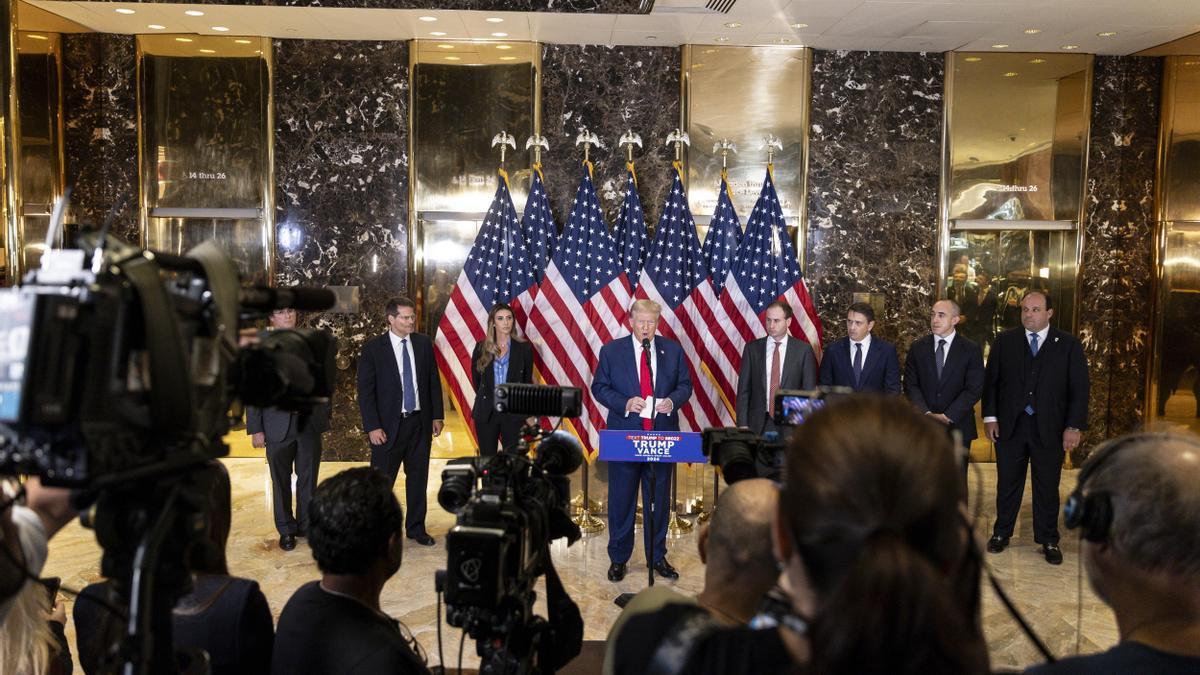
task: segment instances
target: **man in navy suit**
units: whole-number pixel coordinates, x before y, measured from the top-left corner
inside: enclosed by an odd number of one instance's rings
[[[364,429],[368,434],[371,450],[371,466],[381,471],[393,485],[402,463],[406,477],[406,535],[419,544],[431,547],[435,542],[425,529],[427,479],[432,436],[440,435],[444,421],[442,389],[434,358],[432,342],[427,336],[414,332],[416,320],[415,303],[407,298],[398,297],[389,300],[386,308],[389,331],[365,343],[359,360],[357,375],[358,401]]]
[[[1022,327],[1007,330],[996,337],[987,363],[983,400],[985,433],[996,445],[997,468],[996,519],[986,550],[999,554],[1008,545],[1023,497],[1027,466],[1031,474],[1034,541],[1039,544],[1048,564],[1062,564],[1058,527],[1059,485],[1064,454],[1079,445],[1082,430],[1086,430],[1090,382],[1082,345],[1076,337],[1049,325],[1054,310],[1049,294],[1030,289],[1020,301]]]
[[[947,426],[948,430],[959,430],[962,442],[963,494],[965,499],[968,452],[972,441],[978,436],[973,408],[982,396],[985,375],[982,348],[955,330],[960,320],[960,308],[954,300],[944,299],[934,303],[930,321],[932,333],[913,342],[906,356],[904,384],[908,398],[920,411]]]
[[[819,375],[819,384],[823,386],[842,386],[851,388],[856,392],[880,392],[894,394],[901,394],[900,370],[897,353],[893,345],[871,334],[875,321],[874,309],[868,303],[854,303],[848,309],[846,323],[848,336],[832,343],[824,352]]]
[[[682,348],[677,342],[654,336],[660,316],[660,306],[651,300],[637,300],[629,312],[630,336],[617,339],[603,346],[591,387],[593,397],[608,409],[607,429],[679,431],[678,409],[692,396],[692,384]],[[670,463],[609,462],[609,581],[618,582],[624,578],[628,561],[632,553],[635,507],[639,482],[642,489],[644,516],[653,519],[655,539],[651,542],[648,528],[645,534],[646,558],[660,576],[674,580],[679,574],[665,558],[672,467]],[[651,480],[653,481],[654,505],[650,503]]]

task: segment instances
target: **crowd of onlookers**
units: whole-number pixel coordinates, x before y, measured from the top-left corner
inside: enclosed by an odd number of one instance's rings
[[[796,429],[787,452],[782,485],[752,478],[725,489],[698,540],[705,573],[703,592],[688,597],[661,583],[638,593],[609,631],[604,673],[983,673],[991,670],[980,610],[984,558],[964,506],[955,446],[943,427],[899,398],[856,396],[835,400]],[[230,483],[223,466],[215,462],[194,477],[208,509],[204,535],[188,556],[195,583],[174,609],[173,630],[177,650],[206,653],[213,673],[424,673],[430,668],[424,648],[379,606],[382,586],[403,568],[405,516],[386,476],[368,467],[348,469],[319,484],[303,528],[322,578],[297,588],[275,624],[258,583],[230,575],[224,554],[230,527]],[[1064,523],[1082,538],[1081,563],[1094,590],[1116,615],[1120,643],[1106,651],[1035,666],[1031,673],[1200,673],[1200,440],[1192,436],[1140,433],[1110,441],[1093,450],[1064,509]],[[7,488],[3,518],[5,555],[0,558],[0,673],[29,675],[71,671],[60,608],[55,616],[43,586],[28,581],[22,570],[41,570],[49,538],[72,517],[64,499],[30,480],[21,501]],[[109,581],[86,587],[74,604],[77,658],[86,673],[111,671],[123,656],[113,648],[125,627],[105,606],[116,599]]]

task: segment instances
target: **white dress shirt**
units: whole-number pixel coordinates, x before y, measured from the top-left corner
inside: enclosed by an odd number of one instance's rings
[[[1038,338],[1038,347],[1039,353],[1045,345],[1049,330],[1049,324],[1045,328],[1037,332]],[[1031,345],[1031,336],[1036,334],[1032,331],[1025,330],[1026,349],[1029,349]],[[984,423],[998,422],[998,418],[994,416],[988,416],[983,418]]]
[[[933,349],[936,356],[937,347],[940,340],[945,340],[945,352],[947,357],[953,341],[956,336],[956,331],[952,329],[950,333],[943,337],[933,334],[933,343],[934,347]]]
[[[765,375],[767,403],[769,409],[773,409],[774,402],[770,400],[770,389],[772,366],[772,361],[775,349],[776,339],[768,335],[766,339],[766,346]],[[788,336],[785,335],[779,342],[779,355],[781,382],[783,366],[785,362],[788,343]]]
[[[403,357],[400,350],[402,346],[401,339],[408,341],[403,345],[408,353],[409,361],[415,371],[412,374],[414,409],[404,412],[413,412],[420,409],[419,388],[415,367],[415,358],[412,343],[412,333],[405,338],[401,338],[389,329],[388,334],[393,349],[393,353],[395,358],[402,388],[405,382],[403,361]]]
[[[634,346],[634,361],[635,373],[637,373],[637,380],[640,384],[641,370],[641,365],[642,343],[635,335],[631,334],[630,337]],[[657,356],[655,340],[652,336],[650,339],[650,363],[651,369],[652,391],[654,391],[658,375]],[[638,413],[632,413],[626,410],[626,416]],[[654,396],[651,396],[653,404]]]
[[[861,342],[857,342],[850,338],[850,361],[852,368],[856,351],[855,344],[862,344],[862,366],[865,367],[872,339],[872,335],[869,333]]]

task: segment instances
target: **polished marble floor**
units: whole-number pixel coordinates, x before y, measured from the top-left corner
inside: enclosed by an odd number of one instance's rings
[[[1078,575],[1078,537],[1064,531],[1065,564],[1056,568],[1045,563],[1032,540],[1028,485],[1026,499],[1011,547],[1003,553],[986,557],[1003,587],[1056,655],[1096,651],[1114,645],[1117,636],[1114,619]],[[225,459],[231,473],[234,497],[233,529],[228,548],[231,572],[258,580],[276,617],[295,588],[320,576],[303,539],[292,553],[279,550],[271,516],[267,466],[258,458]],[[431,468],[429,529],[439,543],[433,548],[408,546],[401,570],[384,589],[383,608],[404,622],[423,644],[433,664],[438,663],[434,573],[445,566],[444,534],[453,524],[453,516],[437,507],[435,497],[444,460],[435,460]],[[556,565],[571,595],[582,609],[587,640],[602,640],[619,611],[612,601],[620,592],[640,590],[646,583],[644,562],[636,551],[627,578],[618,585],[605,580],[607,534],[603,532],[588,536],[569,549],[560,543],[552,549]],[[65,587],[77,589],[98,579],[100,551],[91,532],[73,523],[53,541],[45,576],[61,576]],[[995,669],[1018,669],[1040,661],[1037,652],[985,583],[983,620]],[[696,551],[695,532],[671,539],[669,556],[682,575],[676,586],[684,592],[699,592],[703,582],[703,570]],[[994,509],[994,464],[975,464],[983,488],[977,530],[985,533]],[[460,631],[442,626],[444,662],[454,667],[458,660]],[[320,475],[326,477],[356,464],[325,462]],[[1061,491],[1066,495],[1075,482],[1076,471],[1064,471]],[[464,667],[477,662],[470,639],[464,649]],[[403,499],[403,484],[396,485],[397,496]],[[74,626],[67,626],[74,647]]]

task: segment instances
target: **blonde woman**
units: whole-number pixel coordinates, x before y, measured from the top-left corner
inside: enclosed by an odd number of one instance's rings
[[[521,416],[500,413],[494,410],[494,391],[497,385],[505,383],[532,383],[533,355],[532,346],[521,338],[515,330],[515,316],[511,307],[504,303],[496,303],[488,313],[486,339],[476,344],[472,357],[472,379],[476,392],[476,399],[472,409],[472,418],[475,424],[480,456],[492,456],[496,454],[498,441],[503,441],[503,449],[517,443],[524,420]]]

